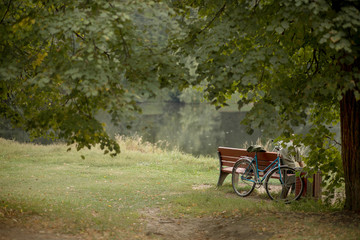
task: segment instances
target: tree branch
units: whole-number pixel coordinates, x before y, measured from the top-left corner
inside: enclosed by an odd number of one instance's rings
[[[211,21],[209,22],[208,23],[205,27],[198,32],[199,33],[203,32],[203,31],[209,27],[215,20],[217,18],[218,18],[225,9],[226,5],[226,4],[225,2],[221,9],[219,9],[219,10],[215,15]]]
[[[0,24],[2,24],[10,8],[10,7],[12,0],[10,0],[7,6],[7,8],[0,22]]]
[[[76,36],[84,41],[85,41],[85,38],[80,35],[74,31],[73,32]]]
[[[332,141],[336,144],[340,146],[342,146],[342,144],[338,142],[334,139],[333,139],[329,136],[324,136],[327,138]]]
[[[131,57],[130,54],[129,48],[127,42],[126,42],[121,29],[119,29],[120,35],[123,42],[123,46],[124,44],[123,48],[125,53],[126,58],[130,58]]]

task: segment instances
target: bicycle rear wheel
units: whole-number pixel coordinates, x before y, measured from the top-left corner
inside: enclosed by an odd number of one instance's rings
[[[300,177],[300,172],[291,167],[285,166],[280,166],[280,168],[276,167],[269,173],[265,181],[265,188],[268,195],[272,200],[281,201],[286,203],[290,203],[291,201],[298,200],[301,196],[303,192],[304,188],[304,181],[302,177]]]
[[[232,171],[232,185],[234,190],[236,194],[242,197],[245,197],[249,195],[254,190],[255,184],[256,179],[255,176],[256,171],[254,165],[247,159],[239,159],[235,164]]]

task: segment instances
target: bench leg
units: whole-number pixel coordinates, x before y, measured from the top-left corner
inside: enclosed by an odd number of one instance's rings
[[[229,174],[230,173],[227,173],[221,172],[219,177],[217,185],[218,187],[222,185],[224,181]]]

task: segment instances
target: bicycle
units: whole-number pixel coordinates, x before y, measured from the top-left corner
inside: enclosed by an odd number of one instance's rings
[[[277,154],[277,158],[272,162],[263,170],[259,169],[258,164],[257,151],[255,151],[255,158],[247,157],[241,157],[235,164],[232,171],[232,187],[238,196],[245,197],[251,194],[256,186],[259,188],[264,185],[266,192],[270,199],[288,203],[292,201],[297,200],[301,197],[304,189],[304,180],[301,176],[301,168],[293,168],[286,165],[281,165],[281,159],[279,151],[280,149],[276,147]],[[260,177],[260,173],[263,173],[263,177]]]

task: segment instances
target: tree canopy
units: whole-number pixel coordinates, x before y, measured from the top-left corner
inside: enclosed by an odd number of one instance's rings
[[[77,143],[77,149],[93,146],[98,143],[106,152],[119,153],[119,145],[107,135],[103,126],[95,117],[99,111],[109,112],[115,124],[121,122],[124,118],[128,119],[133,111],[141,111],[135,103],[139,96],[153,96],[158,88],[168,85],[174,77],[181,78],[186,74],[177,70],[174,65],[180,64],[175,54],[170,53],[166,43],[173,35],[180,36],[180,27],[172,17],[174,12],[165,4],[148,1],[36,1],[25,1],[9,0],[2,3],[0,13],[0,97],[1,117],[10,119],[14,125],[22,128],[30,133],[32,137],[46,136],[63,138],[69,144]]]
[[[325,182],[331,183],[328,190],[332,190],[343,181],[343,167],[359,174],[360,170],[359,156],[360,146],[359,136],[360,74],[359,68],[360,38],[360,5],[358,1],[294,0],[252,0],[247,1],[229,0],[224,1],[206,0],[208,1],[177,1],[178,12],[185,17],[183,23],[188,34],[187,39],[178,45],[183,53],[193,56],[198,65],[196,73],[197,77],[194,85],[207,80],[207,98],[218,107],[223,107],[232,94],[240,95],[239,108],[248,103],[255,103],[244,122],[249,125],[249,132],[264,126],[273,135],[277,135],[288,141],[292,140],[297,144],[303,143],[309,146],[311,150],[307,163],[316,170],[321,169]],[[359,205],[349,193],[360,187],[360,183],[345,170],[345,178],[348,199],[352,199],[353,203],[347,202],[347,207],[359,209]],[[332,128],[341,121],[342,140],[340,145]],[[295,134],[295,127],[308,125],[309,129],[307,133]],[[339,151],[341,143],[343,162]],[[349,156],[344,155],[347,151],[354,153]],[[349,133],[353,138],[343,137]],[[351,116],[347,120],[344,116]],[[340,104],[346,107],[340,108]]]

